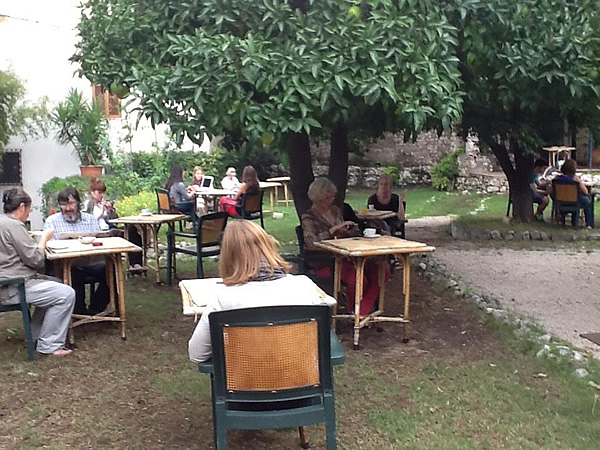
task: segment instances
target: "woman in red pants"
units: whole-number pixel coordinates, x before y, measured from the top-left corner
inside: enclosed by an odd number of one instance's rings
[[[355,236],[358,230],[358,225],[350,221],[344,221],[340,209],[333,204],[337,190],[334,184],[327,178],[318,178],[309,186],[308,195],[313,204],[311,208],[303,214],[301,220],[304,237],[305,252],[318,252],[321,250],[313,244],[322,240]],[[378,265],[368,260],[364,270],[363,294],[360,306],[360,315],[368,315],[374,308],[376,299],[379,294],[378,273]],[[346,260],[342,263],[341,272],[341,277],[346,285],[346,307],[348,311],[354,311],[355,285],[356,287],[355,268],[350,261]],[[331,276],[329,267],[324,265],[319,267],[312,267],[319,277]]]

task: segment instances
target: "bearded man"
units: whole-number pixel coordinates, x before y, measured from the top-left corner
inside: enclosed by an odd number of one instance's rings
[[[93,315],[103,311],[109,303],[109,290],[106,278],[105,261],[87,261],[79,265],[74,264],[71,272],[72,286],[76,294],[75,306],[73,313],[78,314]],[[54,214],[45,219],[44,230],[54,229],[53,239],[59,239],[62,233],[76,234],[80,233],[85,234],[102,232],[99,223],[91,214],[81,211],[81,199],[77,190],[73,187],[67,187],[59,192],[58,197],[60,212]],[[85,280],[93,279],[98,286],[91,292],[89,308],[85,304]]]

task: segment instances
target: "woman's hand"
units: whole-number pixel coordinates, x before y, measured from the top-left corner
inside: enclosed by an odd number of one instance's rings
[[[351,221],[345,221],[341,223],[330,228],[329,231],[331,235],[335,235],[341,232],[347,232],[355,228],[357,228],[357,224]]]
[[[42,234],[38,243],[38,247],[45,250],[47,241],[52,238],[54,233],[54,229],[49,228],[49,229],[44,230]]]

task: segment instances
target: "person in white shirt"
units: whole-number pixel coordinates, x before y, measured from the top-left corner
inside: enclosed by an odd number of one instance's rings
[[[223,282],[217,284],[214,292],[205,294],[210,297],[201,319],[196,327],[188,344],[189,358],[196,363],[210,359],[212,354],[209,321],[209,315],[216,311],[239,309],[250,307],[335,304],[336,300],[326,294],[306,276],[288,274],[291,267],[276,250],[276,241],[259,226],[248,220],[236,220],[227,225],[223,237],[219,265],[219,271]]]
[[[226,175],[221,182],[222,188],[228,190],[237,191],[240,185],[241,184],[236,176],[236,169],[233,167],[229,167],[227,170]]]

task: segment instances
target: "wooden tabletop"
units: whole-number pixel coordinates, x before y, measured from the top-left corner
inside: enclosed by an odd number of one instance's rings
[[[222,278],[207,278],[205,279],[198,279],[184,280],[180,281],[179,285],[182,297],[183,314],[190,316],[201,315],[203,312],[208,302],[216,296],[216,288],[222,282]]]
[[[259,187],[262,189],[272,188],[275,187],[279,187],[283,186],[281,183],[277,182],[270,182],[260,181],[259,183]]]
[[[91,244],[84,244],[79,239],[59,240],[54,240],[48,241],[45,252],[47,259],[52,260],[88,256],[104,255],[114,253],[142,251],[141,248],[122,238],[118,237],[110,237],[106,238],[97,238],[94,242],[101,242],[102,246],[95,246]]]
[[[267,182],[287,182],[291,181],[291,178],[288,176],[283,176],[279,177],[275,177],[266,179]]]
[[[164,223],[173,222],[186,219],[188,217],[183,214],[152,214],[150,215],[138,215],[121,217],[114,219],[109,220],[108,223],[121,224],[159,224]]]
[[[344,256],[359,257],[393,254],[420,252],[430,252],[435,250],[435,248],[424,243],[406,240],[389,236],[380,236],[372,238],[360,237],[326,240],[314,243],[314,245],[330,252]]]
[[[575,147],[561,146],[550,146],[548,147],[541,147],[546,151],[551,152],[568,151],[572,151],[576,149]]]
[[[378,219],[382,220],[384,219],[396,217],[397,213],[392,211],[372,210],[362,209],[364,210],[355,210],[355,213],[358,218],[362,220]]]
[[[209,188],[211,189],[198,189],[193,192],[193,195],[200,196],[216,196],[235,195],[236,192],[232,190],[213,188]]]

